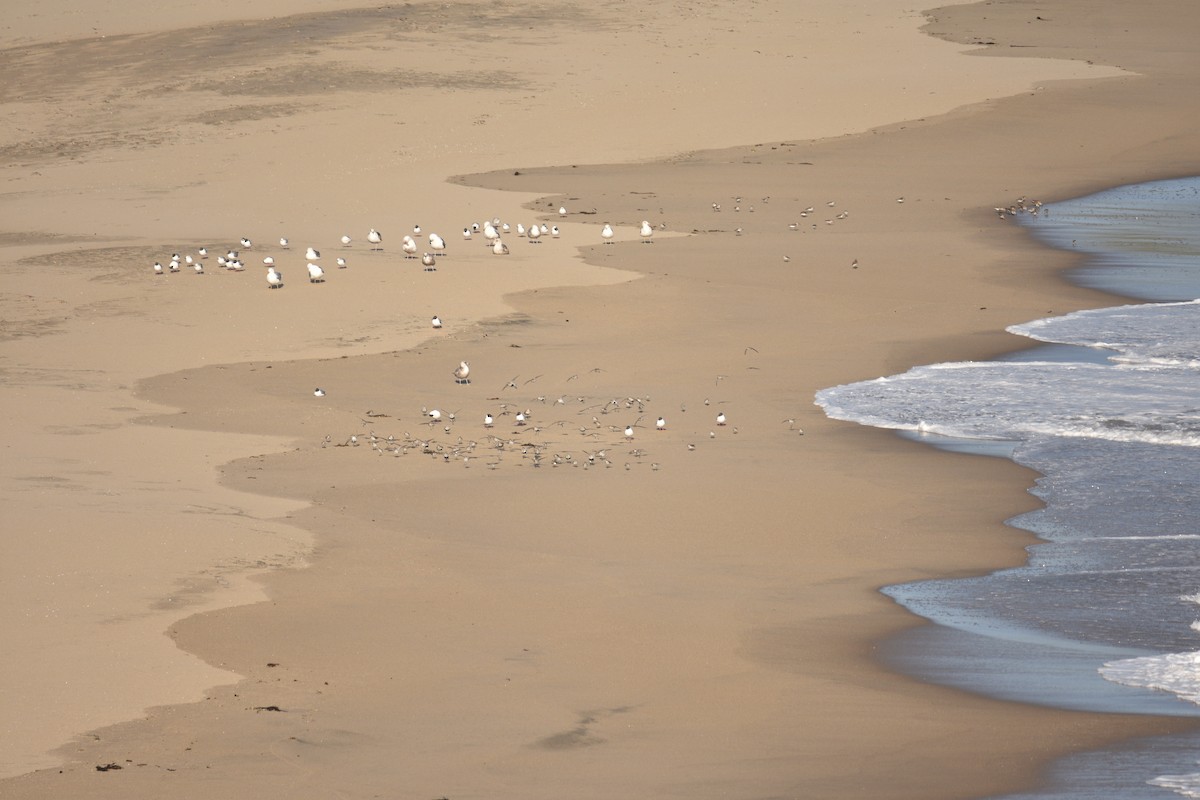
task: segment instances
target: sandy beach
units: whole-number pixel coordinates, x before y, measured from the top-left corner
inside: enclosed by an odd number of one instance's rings
[[[982,359],[1023,345],[1004,326],[1113,300],[1060,279],[1074,256],[1043,250],[992,211],[1023,196],[1049,201],[1116,184],[1200,172],[1200,115],[1187,98],[1200,72],[1194,37],[1200,11],[1180,0],[1138,5],[1063,0],[1046,9],[1008,0],[920,13],[894,0],[804,3],[417,4],[366,8],[334,0],[122,5],[120,13],[68,1],[18,2],[0,25],[5,193],[0,199],[0,404],[8,421],[0,483],[5,525],[0,713],[0,790],[4,797],[685,797],[968,798],[1030,787],[1054,756],[1187,725],[1177,720],[1063,712],[990,700],[896,676],[872,660],[876,641],[917,621],[876,591],[885,584],[1020,564],[1029,540],[1002,520],[1033,507],[1032,474],[1004,460],[949,454],[825,417],[811,400],[818,389],[938,361]],[[404,256],[399,240],[410,231],[425,251],[430,231],[448,242],[433,271]],[[513,227],[503,256],[463,229],[496,218]],[[320,248],[325,282],[307,281],[307,246]],[[176,252],[205,266],[154,275]],[[265,256],[277,260],[285,286],[267,289]],[[229,249],[240,250],[244,273],[215,263]],[[514,228],[557,226],[535,243]],[[470,383],[450,374],[465,359]]]

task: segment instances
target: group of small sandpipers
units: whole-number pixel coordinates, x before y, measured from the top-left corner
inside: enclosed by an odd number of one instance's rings
[[[1042,214],[1049,216],[1049,208],[1044,207],[1044,202],[1037,200],[1030,200],[1023,196],[1014,203],[1006,207],[994,207],[994,211],[998,216],[1002,220],[1022,214],[1026,213],[1034,217]]]
[[[597,396],[562,394],[556,398],[543,395],[521,399],[507,399],[482,415],[482,429],[460,435],[456,429],[461,422],[461,412],[421,407],[419,424],[431,430],[429,434],[414,435],[410,430],[398,434],[380,434],[374,429],[391,415],[367,411],[361,423],[370,430],[336,441],[332,435],[325,436],[321,447],[366,447],[379,456],[403,456],[413,452],[443,463],[460,463],[468,467],[477,460],[493,471],[515,456],[523,466],[541,467],[612,468],[622,459],[625,471],[647,465],[657,472],[662,463],[646,460],[650,453],[645,448],[632,446],[643,424],[651,397],[631,396],[603,399]],[[716,440],[718,428],[738,432],[729,422],[725,410],[717,410],[707,438]],[[611,415],[638,415],[632,423],[610,423],[602,418]],[[659,415],[651,425],[657,433],[668,430],[666,417]],[[539,376],[519,384],[517,377],[507,382],[501,391],[534,382]],[[695,451],[698,445],[688,441],[686,451]],[[794,420],[785,420],[795,432]],[[580,439],[587,441],[583,447],[577,446]],[[706,398],[702,404],[710,407],[711,401]],[[680,404],[681,413],[686,411],[686,404]],[[313,394],[326,396],[321,389]]]
[[[476,222],[462,228],[463,241],[472,241],[476,235],[481,236],[494,255],[509,255],[510,249],[503,237],[512,235],[525,238],[530,244],[540,244],[542,237],[559,238],[561,234],[559,226],[536,222],[527,227],[521,223],[511,224],[496,217],[482,223]],[[413,233],[403,235],[401,249],[406,259],[420,260],[425,271],[432,272],[437,270],[437,259],[446,255],[447,243],[443,237],[433,232],[427,234],[427,248],[422,248],[417,239],[423,235],[421,225],[413,225]],[[152,268],[155,275],[174,274],[189,269],[198,274],[204,274],[210,250],[201,246],[194,254],[173,253],[165,265],[160,261],[155,261]],[[246,271],[242,252],[255,246],[250,239],[243,237],[240,241],[240,249],[228,248],[224,255],[217,255],[216,262],[221,269],[234,272]],[[309,245],[305,251],[306,268],[310,283],[319,284],[325,282],[325,271],[321,264],[321,251]],[[283,274],[272,255],[262,258],[268,289],[283,288]],[[372,251],[383,251],[383,234],[371,227],[366,237]],[[642,243],[652,243],[654,229],[647,219],[639,225]],[[601,229],[601,239],[606,244],[612,243],[616,233],[607,221]],[[339,239],[343,248],[350,248],[354,242],[350,235],[344,235]],[[278,240],[279,250],[290,250],[290,242],[285,236]],[[347,258],[340,256],[335,259],[338,269],[347,269]],[[558,216],[565,218],[568,214],[566,207],[559,207]]]

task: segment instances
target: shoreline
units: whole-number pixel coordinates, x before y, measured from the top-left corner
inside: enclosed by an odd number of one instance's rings
[[[574,331],[566,338],[568,343],[577,347],[603,334],[604,328],[598,321],[610,307],[622,307],[632,302],[640,293],[637,289],[646,288],[650,294],[658,299],[657,307],[660,311],[669,307],[664,301],[680,290],[680,285],[675,283],[669,274],[665,275],[659,270],[651,269],[644,273],[645,277],[634,283],[639,284],[635,289],[628,284],[622,284],[598,290],[540,289],[535,292],[538,296],[526,295],[521,297],[517,304],[518,308],[517,314],[522,315],[530,321],[516,326],[512,329],[507,329],[503,319],[487,321],[477,328],[461,332],[461,340],[481,347],[486,344],[482,338],[491,338],[506,341],[517,350],[525,350],[537,347],[542,351],[562,349],[562,343],[548,348],[547,342],[557,342],[561,337],[553,330],[563,328],[561,324],[555,325],[555,305],[562,305],[571,307],[572,327],[577,328],[582,327],[586,329],[586,335]],[[262,609],[260,604],[255,606],[218,612],[215,619],[213,615],[187,620],[175,627],[173,635],[187,646],[188,650],[210,653],[215,652],[230,652],[229,642],[223,642],[221,637],[231,630],[252,630],[253,624],[249,621]],[[982,325],[966,326],[970,333],[971,341],[967,343],[945,341],[938,343],[933,342],[934,335],[924,335],[912,340],[903,342],[884,358],[874,356],[870,362],[874,364],[887,364],[903,362],[905,358],[917,352],[931,352],[952,353],[975,348],[977,353],[981,344],[987,343],[983,348],[1002,346],[1004,336],[1003,330],[988,332]],[[769,661],[787,657],[791,645],[780,641],[781,636],[789,641],[796,637],[801,636],[806,626],[788,626],[781,619],[766,620],[769,624],[759,625],[743,646],[759,654],[758,659]],[[852,439],[867,450],[889,461],[896,459],[896,463],[908,461],[914,457],[910,454],[901,452],[906,450],[906,445],[898,443],[886,444],[877,438],[834,430],[832,426],[824,425],[813,416],[813,410],[809,408],[804,426],[813,428],[804,440],[805,447],[817,440],[813,436],[814,431],[826,436],[829,442],[848,439]],[[436,557],[426,552],[429,568],[435,570],[445,570],[451,563],[443,551],[468,546],[476,549],[482,545],[471,534],[469,525],[461,521],[456,521],[451,524],[453,537],[451,544],[436,541],[436,537],[418,537],[414,540],[410,533],[404,537],[412,544],[423,544],[426,551],[438,551]],[[433,344],[427,347],[418,348],[422,352],[388,353],[375,356],[359,356],[349,360],[356,362],[353,366],[355,370],[363,370],[364,360],[372,360],[382,363],[387,359],[398,360],[406,365],[409,369],[422,377],[418,381],[423,389],[432,389],[434,385],[425,378],[426,372],[421,360],[423,355],[446,349],[445,345]],[[758,433],[752,449],[732,444],[724,453],[724,458],[731,459],[729,463],[752,467],[756,464],[761,452],[769,452],[776,456],[787,451],[780,450],[781,444]],[[240,643],[233,649],[238,652],[236,660],[243,663],[233,665],[240,671],[245,667],[248,677],[242,685],[268,681],[273,677],[269,671],[264,672],[261,661],[255,662],[249,657],[258,655],[255,647],[249,643]],[[1074,718],[1066,722],[1057,722],[1078,735],[1081,741],[1086,737],[1095,742],[1111,741],[1112,732],[1097,730],[1106,720]],[[773,415],[781,406],[782,401],[777,397],[768,402],[755,401],[751,388],[739,389],[738,402],[743,404],[747,410],[752,410],[755,419],[764,420]],[[694,293],[698,290],[708,309],[713,309],[711,293],[698,286],[701,279],[715,281],[721,278],[720,264],[708,263],[699,270],[696,277],[689,277],[684,288],[688,291]],[[985,553],[974,553],[956,568],[962,570],[985,569],[982,565],[989,558],[996,558],[999,553],[1021,550],[1021,545],[1008,542],[1003,544],[995,543],[988,546]],[[425,486],[433,495],[449,501],[453,495],[444,493],[450,491],[450,487],[458,482],[457,478],[447,479],[440,477],[432,481],[406,466],[408,473],[406,480],[411,482],[415,480],[417,486]],[[639,390],[649,387],[653,389],[652,395],[657,395],[670,390],[667,379],[647,375],[636,371],[625,375],[623,387],[633,387]],[[539,557],[565,559],[571,563],[578,553],[568,559],[566,554],[560,553],[548,542],[535,537],[530,540],[528,532],[522,533],[516,532],[516,539]],[[586,722],[574,728],[566,728],[566,734],[583,729],[584,733],[576,735],[566,735],[560,742],[578,744],[580,739],[586,743],[591,736],[602,740],[607,738],[610,744],[615,744],[612,731],[600,733],[594,729],[604,727],[604,722]],[[727,365],[743,366],[744,362],[738,363],[737,351],[749,346],[740,342],[734,347],[727,348],[727,352],[718,350],[720,346],[720,337],[706,335],[699,337],[706,347],[713,348],[719,359]],[[313,519],[319,527],[331,526],[338,527],[338,519],[329,513],[333,509],[307,508],[296,516]],[[296,385],[307,385],[305,378],[312,378],[313,372],[311,362],[301,363],[290,362],[285,364],[278,364],[275,368],[296,374]],[[978,786],[978,776],[957,775],[946,778],[946,784],[934,791],[943,792],[937,796],[957,796],[951,784],[959,786]],[[127,733],[131,738],[125,742],[134,742],[143,747],[150,747],[151,741],[134,730],[141,726],[152,727],[158,723],[153,721],[149,723],[131,723],[117,727],[123,734]],[[863,368],[861,360],[854,367],[850,361],[837,364],[827,363],[821,365],[822,374],[837,375],[847,374],[853,369]],[[225,707],[224,715],[240,705],[229,696],[232,689],[219,689],[209,693],[211,697]],[[671,314],[679,318],[670,320],[672,324],[671,330],[686,329],[696,324],[695,315],[672,310]],[[976,710],[986,709],[986,714],[994,710],[997,715],[1007,715],[1011,713],[1018,718],[1024,716],[1011,710],[1003,711],[986,702],[980,702],[966,699],[964,705]],[[277,575],[269,577],[266,581],[276,592],[281,585],[290,587],[304,579],[294,576]],[[552,732],[555,724],[569,724],[569,720],[562,720],[561,709],[551,714],[548,709],[542,712],[541,723]],[[1097,292],[1091,294],[1072,292],[1055,292],[1055,296],[1067,298],[1066,303],[1087,302],[1099,296]],[[228,481],[236,481],[246,477],[246,471],[250,469],[258,470],[259,464],[252,467],[242,463],[226,469]],[[720,483],[709,483],[714,476],[708,471],[718,469],[719,465],[711,463],[699,476],[695,476],[703,486],[710,486],[715,491],[719,489]],[[978,478],[980,486],[987,485],[995,478],[995,469],[971,466],[963,469],[973,475],[989,473],[988,479]],[[862,652],[870,647],[860,638],[856,638],[854,642],[841,643],[839,653],[854,652]],[[676,163],[685,163],[689,161],[711,161],[715,156],[711,153],[700,153],[671,160]],[[200,704],[196,707],[189,709],[168,709],[170,715],[179,715],[194,721],[196,714],[204,704]],[[944,696],[938,693],[946,690],[937,689],[932,691],[927,687],[910,687],[913,692],[924,697],[935,698]],[[423,523],[433,529],[446,522],[425,512],[418,514]],[[522,176],[504,176],[512,178],[524,178],[533,173],[543,173],[549,176],[563,173],[561,168],[526,171],[521,168]],[[841,666],[841,661],[826,654],[821,669],[828,670],[831,674]],[[1019,313],[1019,309],[1029,305],[1030,301],[1026,298],[1006,306],[1003,313],[1010,314]],[[829,784],[823,784],[826,790],[832,792],[836,789],[845,789],[845,785],[832,776],[824,776]],[[106,744],[97,746],[89,745],[86,750],[88,757],[97,754],[116,751],[108,750]],[[163,385],[171,384],[178,375],[166,375],[150,382],[159,386],[157,390],[162,390]],[[655,326],[636,322],[642,335],[651,336],[660,331]],[[415,425],[420,423],[412,422],[415,406],[411,404],[400,406],[410,425]],[[1041,741],[1031,748],[1043,755],[1054,748],[1045,741]],[[576,502],[584,502],[587,496],[572,488],[564,489]],[[610,171],[619,171],[621,167],[589,167],[581,170],[588,173]],[[688,402],[695,403],[700,395],[700,385],[690,386]],[[1160,730],[1155,727],[1159,722],[1146,721],[1145,723],[1130,724],[1130,729],[1139,728]],[[635,219],[641,214],[637,213],[638,203],[622,201],[632,215],[629,220]],[[779,720],[772,719],[767,727],[778,732],[782,731],[795,732],[781,725]],[[575,655],[575,659],[567,659],[564,663],[579,667],[578,660],[583,654],[592,652],[581,648]],[[273,461],[278,460],[284,462],[282,466],[286,467],[287,454],[276,454],[259,460]],[[716,540],[705,539],[705,545],[717,552],[725,552]],[[564,367],[568,364],[560,356],[556,359],[552,352],[547,356],[551,363]],[[931,462],[930,469],[941,474],[950,475],[957,471],[943,467],[934,467]],[[266,396],[275,396],[275,390],[259,385],[253,390],[261,392]],[[558,514],[570,515],[570,506],[554,503]],[[642,496],[639,490],[640,507],[644,508],[655,499],[651,496]],[[688,254],[699,261],[704,261],[705,255],[697,249],[691,249]],[[360,467],[353,467],[356,479],[369,482],[369,476],[362,475]],[[236,424],[257,426],[262,420],[243,419]],[[1018,731],[1036,715],[1031,714],[1021,722],[1014,722]],[[1019,249],[1021,254],[1028,255],[1027,248],[1002,247],[1008,253]],[[248,732],[254,742],[254,736],[262,736],[267,730],[261,726],[257,732]],[[1001,482],[1014,486],[1024,478],[1004,479]],[[774,244],[758,247],[760,253],[772,252]],[[830,633],[824,621],[820,621],[819,628],[824,636]],[[886,128],[880,131],[858,135],[862,138],[874,136],[886,132]],[[494,373],[502,379],[493,383],[498,387],[509,370]],[[155,719],[162,719],[163,710],[153,710],[150,715]],[[572,779],[567,773],[558,779],[568,781],[559,788],[566,788]],[[489,351],[489,358],[500,360],[503,353]],[[663,476],[669,474],[673,464],[664,462]],[[585,770],[574,774],[574,780],[578,780],[590,773]],[[617,581],[617,575],[605,574],[602,579],[609,581]],[[391,526],[400,523],[411,524],[410,520],[392,519]],[[298,651],[295,655],[295,661],[302,661],[307,654]],[[516,366],[523,366],[529,363],[517,364],[513,353],[508,353],[509,359]],[[314,674],[312,669],[305,669],[302,678],[310,678]],[[520,306],[523,301],[534,313],[520,311]],[[862,636],[862,628],[871,627],[860,620],[855,623],[861,626],[858,637]],[[1004,781],[992,775],[992,779],[1001,783],[1012,782],[1011,774]],[[648,360],[642,356],[638,361],[643,366],[638,369],[647,368]],[[649,554],[662,556],[656,545],[650,549]],[[285,590],[280,597],[290,597],[295,603],[298,599],[294,594],[289,595]],[[746,153],[751,151],[744,148],[733,148],[730,152]],[[777,689],[781,689],[791,684],[786,681],[775,684]],[[609,552],[593,542],[588,548],[595,548],[599,551]],[[978,109],[964,111],[968,117],[975,113],[983,113]],[[606,202],[605,207],[615,209],[621,204]],[[1115,722],[1108,720],[1116,726],[1125,727],[1126,721]],[[938,458],[950,458],[944,453],[931,453]],[[204,421],[197,422],[193,418],[188,425],[204,425]],[[373,389],[383,391],[383,385],[375,382]],[[762,570],[767,568],[767,564],[756,564],[755,569]],[[405,595],[407,602],[418,602],[415,597]],[[754,435],[751,428],[744,430],[747,438]],[[639,307],[656,308],[653,303],[647,305],[644,301]],[[332,669],[334,664],[320,664],[321,668]],[[862,142],[851,142],[849,146],[851,150]],[[528,327],[534,329],[532,339],[526,331]],[[613,720],[620,718],[618,712],[612,711]],[[699,234],[692,239],[704,239],[706,234]],[[631,337],[624,337],[627,343],[637,341]],[[370,373],[380,371],[369,367],[365,371]],[[410,390],[405,393],[411,398],[416,394]],[[686,248],[686,243],[676,242],[675,245]],[[819,148],[821,143],[804,143]],[[803,411],[790,411],[785,413],[805,414]],[[435,722],[433,717],[426,719],[426,724]],[[584,598],[576,598],[577,603],[584,604]],[[725,709],[725,713],[734,714],[734,709]],[[682,622],[687,617],[678,616],[676,620]],[[842,715],[853,718],[854,714],[846,714],[843,709]],[[781,758],[785,757],[783,752],[777,752],[777,757]],[[736,320],[722,319],[727,323],[735,323]],[[891,724],[899,724],[900,719],[893,719]],[[425,588],[433,589],[434,584],[428,583]],[[671,247],[664,239],[661,246]],[[934,359],[937,360],[953,360],[953,357]],[[962,475],[956,475],[954,479],[962,481]],[[618,705],[612,705],[610,709],[624,708]],[[233,720],[234,716],[224,716],[225,720]],[[651,285],[645,287],[639,286],[646,281]],[[291,666],[291,659],[281,662]],[[239,364],[230,366],[240,368],[247,365]],[[753,386],[762,389],[761,381]],[[330,631],[328,635],[335,640],[334,632]],[[1037,250],[1044,249],[1039,245],[1033,243]],[[617,295],[616,299],[607,298],[608,295]],[[481,398],[476,400],[477,406],[483,402]],[[487,489],[487,496],[491,496],[492,489]],[[940,120],[933,120],[930,124],[936,125]],[[823,450],[826,445],[820,445],[816,449]],[[549,510],[543,515],[554,516]],[[217,617],[225,621],[216,624]],[[913,773],[921,770],[909,767]],[[662,165],[651,165],[651,168],[658,168]],[[577,643],[577,647],[583,648],[583,643]],[[561,389],[567,384],[563,383],[557,388]],[[882,473],[875,478],[882,480]],[[1002,560],[1012,556],[1000,556]],[[882,565],[876,565],[877,569],[883,569]],[[545,748],[554,749],[548,743]],[[227,779],[234,780],[232,773]],[[548,738],[559,735],[551,733]],[[611,365],[605,368],[612,372]],[[738,625],[723,630],[735,629]],[[615,557],[616,553],[610,553],[610,557]],[[867,605],[878,606],[878,602]],[[355,718],[362,723],[361,716]],[[713,719],[714,730],[718,730]],[[84,777],[76,774],[75,779]],[[764,209],[760,209],[758,213],[763,214]],[[282,602],[276,598],[273,603]],[[675,713],[682,713],[680,707]],[[957,116],[957,111],[949,116]],[[361,499],[365,499],[368,495],[362,495]],[[298,476],[291,474],[293,480]],[[908,753],[905,760],[912,756]],[[908,202],[914,202],[911,196]],[[868,267],[864,259],[864,268]],[[729,576],[724,576],[726,580],[730,580]],[[678,724],[680,718],[674,718]],[[928,460],[917,457],[920,461]],[[744,686],[742,691],[749,691]],[[732,779],[732,772],[727,779]],[[985,232],[984,239],[989,238]],[[708,239],[715,238],[709,234]],[[540,575],[543,579],[549,576]],[[572,195],[580,194],[573,191]],[[855,208],[856,216],[859,209]],[[574,309],[580,309],[577,314]],[[695,430],[700,433],[700,427]],[[378,486],[373,491],[379,491]],[[898,684],[904,685],[904,680]],[[681,704],[683,698],[678,698]],[[640,167],[648,166],[643,163]],[[698,523],[700,519],[693,519]],[[922,757],[929,757],[927,753]],[[319,552],[322,546],[318,545]],[[588,295],[581,297],[575,295]],[[445,756],[439,753],[439,757]],[[752,275],[747,277],[756,278]]]

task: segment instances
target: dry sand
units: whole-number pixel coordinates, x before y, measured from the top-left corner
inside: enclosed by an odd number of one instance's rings
[[[914,621],[874,591],[882,584],[1019,563],[1026,540],[999,521],[1031,506],[1028,473],[1004,461],[934,453],[882,433],[827,421],[810,402],[816,389],[933,361],[987,356],[1020,344],[1001,332],[1010,323],[1109,301],[1057,280],[1070,257],[1038,250],[989,211],[1024,194],[1049,200],[1112,184],[1197,171],[1197,111],[1175,101],[1196,84],[1195,11],[1189,4],[997,3],[940,10],[921,36],[922,18],[899,2],[711,4],[448,4],[356,9],[349,2],[276,2],[261,4],[123,4],[120,13],[67,3],[18,4],[0,28],[4,82],[3,407],[9,426],[0,490],[5,511],[2,765],[5,797],[650,796],[968,797],[1026,785],[1054,754],[1180,723],[1030,709],[923,685],[875,666],[870,643]],[[250,235],[249,271],[153,276],[148,265],[205,244],[221,250]],[[563,227],[539,246],[513,237],[507,258],[460,240],[461,227],[492,216]],[[450,255],[430,274],[400,257],[398,237],[416,223],[449,239]],[[332,258],[348,232],[350,266],[316,287],[304,281],[300,249],[312,243]],[[288,285],[268,292],[259,259],[278,257]],[[641,218],[664,226],[650,246],[636,243]],[[602,221],[617,224],[623,244],[599,245]],[[384,252],[365,249],[368,227],[385,231]],[[464,357],[473,383],[458,387],[449,372]],[[456,413],[433,427],[421,408]]]

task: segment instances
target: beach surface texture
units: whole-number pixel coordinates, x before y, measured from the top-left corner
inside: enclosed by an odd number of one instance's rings
[[[1031,472],[1002,459],[939,452],[878,430],[828,419],[812,400],[820,389],[936,362],[982,359],[1024,346],[1005,326],[1116,301],[1061,279],[1076,256],[1037,245],[994,208],[1200,171],[1200,6],[1187,0],[998,0],[922,12],[899,0],[708,2],[425,3],[362,7],[360,0],[160,1],[8,0],[0,25],[0,410],[5,421],[0,565],[0,796],[7,798],[581,798],[653,797],[972,798],[1031,787],[1055,756],[1188,726],[1187,720],[1061,711],[993,700],[893,673],[873,657],[883,637],[922,623],[877,590],[887,584],[1019,565],[1032,538],[1002,521],[1034,507]]]

